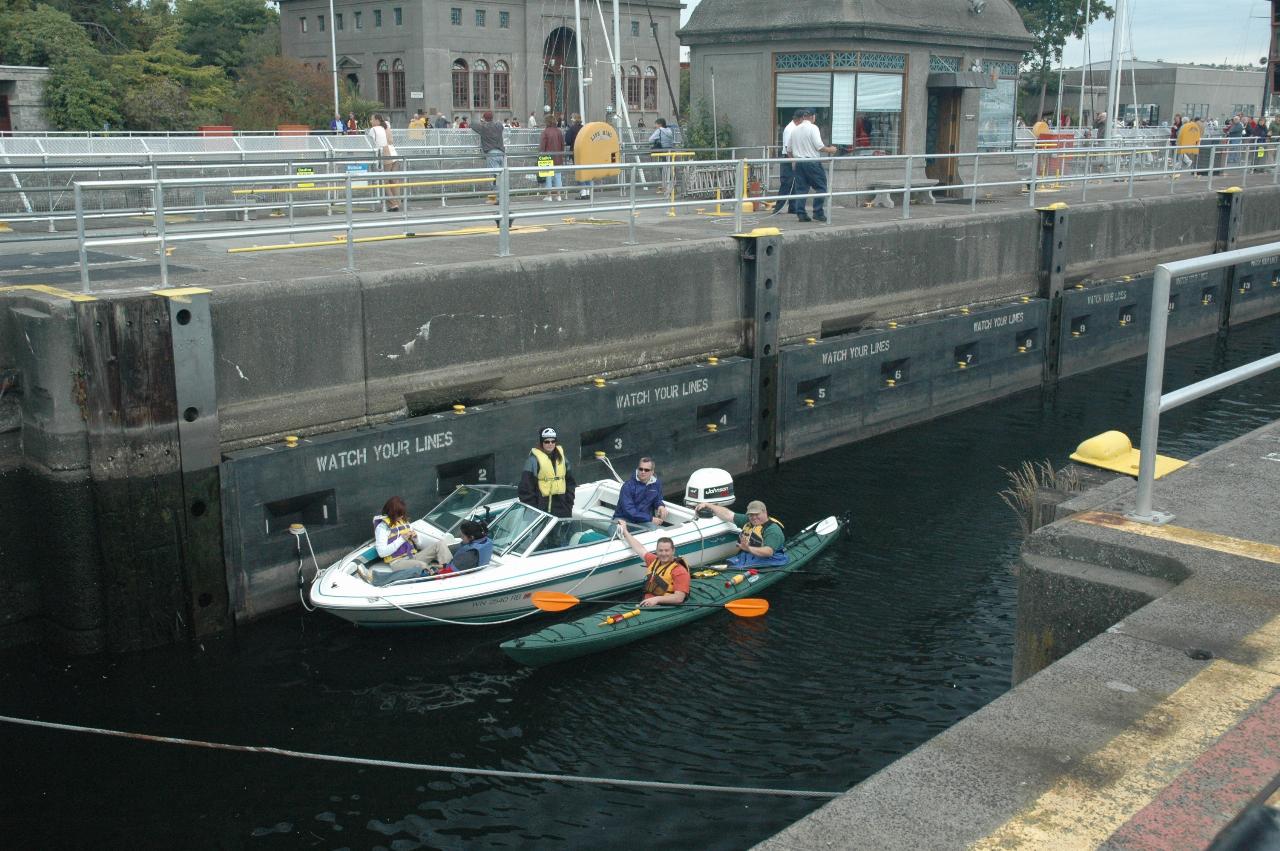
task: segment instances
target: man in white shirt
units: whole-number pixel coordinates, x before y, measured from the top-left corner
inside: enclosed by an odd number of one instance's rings
[[[825,194],[828,190],[826,173],[819,159],[822,154],[835,154],[837,147],[823,145],[820,131],[816,124],[816,111],[810,108],[805,110],[805,120],[793,129],[788,144],[790,155],[795,161],[795,192],[799,194],[816,194],[813,205],[814,213],[813,220],[826,223],[827,219],[825,212]],[[807,214],[807,198],[796,199],[796,213],[799,221],[804,222],[812,221]]]
[[[795,128],[804,122],[805,109],[796,109],[793,114],[793,120],[783,128],[781,139],[781,157],[790,159],[789,145],[792,134]],[[778,194],[784,196],[794,193],[795,177],[793,163],[788,161],[780,163],[779,169],[780,179]],[[780,198],[776,201],[770,216],[779,213],[785,204],[788,213],[795,213],[795,199]]]

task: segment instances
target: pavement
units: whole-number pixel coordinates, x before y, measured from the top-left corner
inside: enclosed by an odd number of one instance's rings
[[[287,218],[257,210],[252,222],[232,221],[226,212],[201,223],[190,215],[172,215],[166,222],[169,287],[178,287],[304,279],[343,273],[347,263],[344,211],[336,204],[332,216],[319,211],[297,216],[296,224],[318,226],[316,232],[290,235],[275,230],[288,224]],[[404,204],[399,212],[359,211],[353,217],[364,228],[356,232],[355,269],[365,271],[486,262],[498,254],[497,209],[482,198],[451,200],[445,207],[437,200]],[[608,209],[616,200],[604,191],[587,201],[570,192],[567,201],[547,203],[539,197],[515,202],[510,251],[517,258],[614,248],[629,244],[628,210]],[[81,291],[77,238],[65,222],[51,235],[41,223],[14,224],[11,232],[0,231],[0,286],[41,285]],[[722,240],[736,230],[731,204],[706,200],[672,208],[651,188],[636,199],[647,206],[636,215],[635,243],[642,246]],[[89,259],[92,292],[156,288],[160,282],[159,249],[152,243],[92,247]],[[1091,202],[1207,192],[1208,178],[1183,175],[1178,180],[1092,181],[1038,191],[1035,204]],[[777,226],[788,234],[837,227],[885,225],[902,221],[904,210],[869,207],[870,197],[837,199],[828,223],[800,223],[794,215],[743,214],[742,229]],[[974,205],[969,199],[940,197],[937,204],[911,203],[911,219],[933,219],[1029,209],[1029,196],[1017,185],[992,189]],[[91,221],[90,239],[154,237],[154,226],[146,216]],[[1260,172],[1248,184],[1269,185],[1274,175]],[[1218,176],[1213,188],[1225,188],[1227,181]],[[441,217],[463,219],[446,223]]]
[[[1274,500],[1280,489],[1280,422],[1219,447],[1156,483],[1155,507],[1175,515],[1167,526],[1150,526],[1125,519],[1136,497],[1133,481],[1124,478],[1064,505],[1079,512],[1033,533],[1024,547],[1024,557],[1062,563],[1061,577],[1118,584],[1127,576],[1168,590],[979,711],[758,847],[768,849],[876,848],[1071,849],[1202,849],[1253,801],[1280,805],[1274,784],[1280,773],[1280,519]]]

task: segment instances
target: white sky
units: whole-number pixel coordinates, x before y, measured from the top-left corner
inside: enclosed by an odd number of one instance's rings
[[[1155,61],[1248,64],[1257,66],[1258,60],[1266,55],[1269,41],[1269,25],[1270,3],[1266,0],[1128,0],[1133,52],[1139,60]],[[1095,24],[1090,35],[1092,61],[1102,61],[1110,58],[1112,22],[1104,19]],[[1081,64],[1084,53],[1083,40],[1067,43],[1063,60],[1068,67]],[[685,0],[687,7],[682,16],[682,23],[701,0]],[[1125,56],[1131,55],[1126,38]],[[804,0],[781,0],[781,2],[804,2]]]

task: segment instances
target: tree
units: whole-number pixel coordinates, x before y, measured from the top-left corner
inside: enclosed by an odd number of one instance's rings
[[[0,14],[0,56],[5,64],[44,66],[53,66],[68,60],[83,61],[99,54],[83,28],[74,22],[68,14],[45,5],[41,5],[32,10],[12,10]]]
[[[282,123],[296,123],[319,127],[328,126],[333,110],[330,77],[324,72],[311,68],[292,58],[275,56],[244,69],[236,88],[236,108],[232,115],[233,124],[242,129],[273,129]]]
[[[107,126],[118,127],[121,123],[118,95],[108,79],[106,63],[100,56],[89,62],[66,62],[52,67],[45,89],[46,118],[57,128],[67,130],[100,130]]]
[[[698,149],[708,149],[697,154],[699,159],[713,159],[714,149],[718,145],[721,149],[732,147],[732,128],[725,116],[719,116],[717,121],[713,123],[711,112],[705,102],[699,102],[694,109],[687,117],[687,124],[684,129],[684,142],[687,147]]]
[[[217,122],[232,105],[232,85],[223,69],[212,65],[201,65],[198,58],[177,48],[179,33],[174,29],[157,38],[147,51],[135,50],[111,58],[111,82],[123,99],[123,113],[129,128],[139,130],[159,130],[190,129],[199,124]],[[166,101],[166,94],[174,95]]]
[[[1025,58],[1040,83],[1040,100],[1036,118],[1044,113],[1047,87],[1054,65],[1061,62],[1066,41],[1070,38],[1081,38],[1088,24],[1100,17],[1112,18],[1114,13],[1110,5],[1104,0],[1011,0],[1022,16],[1025,26],[1035,39],[1035,43]],[[1086,21],[1086,5],[1090,10]]]
[[[277,13],[266,6],[263,0],[178,0],[177,14],[182,30],[182,37],[178,45],[182,50],[196,55],[206,64],[218,65],[228,69],[238,69],[243,64],[246,42],[268,30],[278,19]]]

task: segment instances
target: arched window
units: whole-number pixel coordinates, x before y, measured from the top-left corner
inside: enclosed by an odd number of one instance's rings
[[[500,60],[495,62],[493,74],[493,108],[498,109],[510,109],[510,73],[508,63]]]
[[[395,59],[392,64],[392,107],[398,109],[404,109],[406,105],[405,76],[404,64],[401,59]]]
[[[641,87],[640,70],[638,66],[632,66],[629,70],[625,79],[625,97],[628,108],[633,109],[639,109],[641,105]]]
[[[467,63],[461,59],[456,59],[452,65],[453,108],[469,109],[469,69]]]
[[[472,88],[472,100],[473,108],[490,108],[490,73],[488,64],[483,60],[475,60],[472,72],[473,83]]]
[[[646,111],[658,111],[658,85],[656,68],[649,66],[644,69],[643,86],[643,109]]]
[[[390,79],[388,65],[385,60],[379,60],[376,67],[377,97],[378,101],[385,107],[391,106],[390,85]]]

